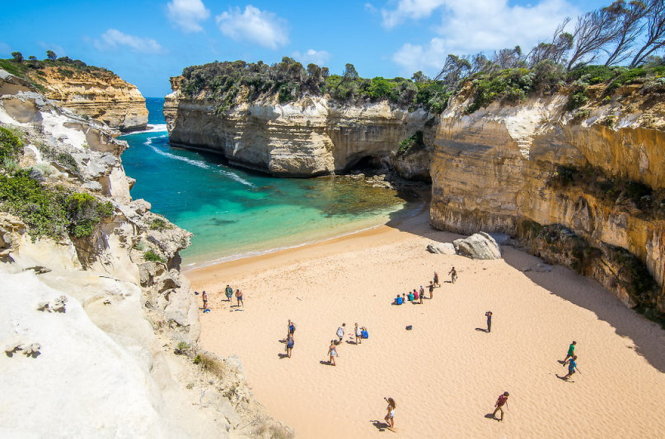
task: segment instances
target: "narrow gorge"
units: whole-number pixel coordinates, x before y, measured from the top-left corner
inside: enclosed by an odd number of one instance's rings
[[[480,231],[509,234],[530,252],[552,263],[562,264],[591,277],[616,294],[625,304],[661,321],[665,315],[665,222],[665,141],[665,115],[663,78],[597,84],[580,91],[579,86],[559,85],[549,90],[530,88],[518,102],[499,96],[481,103],[483,90],[469,82],[454,95],[439,95],[447,100],[446,105],[431,106],[432,100],[418,100],[424,85],[397,78],[392,86],[398,95],[371,95],[377,78],[362,85],[368,87],[364,99],[339,99],[339,90],[345,78],[316,79],[316,70],[309,74],[319,85],[312,87],[305,78],[300,89],[289,85],[269,91],[272,83],[261,76],[267,67],[239,62],[192,67],[171,80],[172,90],[164,110],[172,142],[179,146],[216,152],[233,164],[284,177],[301,177],[347,172],[355,166],[380,166],[393,170],[406,179],[432,180],[430,220],[434,228],[468,234]],[[287,58],[275,66],[272,75],[295,67]],[[213,78],[204,76],[215,69],[231,69],[227,76]],[[239,70],[250,79],[233,76]]]

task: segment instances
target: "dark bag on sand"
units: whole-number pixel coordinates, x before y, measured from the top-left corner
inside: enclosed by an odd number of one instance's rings
[[[405,329],[408,330],[412,330],[412,325],[407,325]]]

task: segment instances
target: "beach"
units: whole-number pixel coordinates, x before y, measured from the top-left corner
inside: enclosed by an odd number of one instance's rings
[[[255,396],[275,418],[294,428],[297,438],[362,438],[385,437],[416,438],[556,438],[576,436],[586,438],[662,438],[665,420],[665,331],[630,309],[596,283],[558,265],[549,272],[525,271],[542,261],[513,247],[502,247],[504,260],[478,261],[459,256],[430,254],[424,249],[429,241],[452,241],[459,236],[437,231],[429,227],[427,211],[406,220],[315,244],[186,271],[194,291],[207,290],[212,311],[201,315],[201,347],[223,356],[238,355]],[[428,284],[436,270],[443,284],[422,304],[390,305],[394,296]],[[561,363],[572,340],[576,340],[579,372],[568,381],[560,379],[568,370]],[[346,323],[345,341],[338,346],[337,366],[326,365],[328,347],[341,323]],[[384,430],[385,396],[396,400],[396,433]],[[503,391],[511,392],[503,423],[490,418],[495,401]],[[282,358],[288,318],[297,324],[292,358]],[[245,293],[245,307],[232,307],[222,292],[227,283]],[[369,338],[359,346],[348,342],[355,322],[369,329]],[[487,310],[493,311],[492,333],[483,332]],[[453,285],[445,274],[455,265],[460,278]]]

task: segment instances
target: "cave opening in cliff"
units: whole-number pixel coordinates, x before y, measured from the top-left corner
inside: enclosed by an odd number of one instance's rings
[[[346,172],[350,173],[356,171],[382,171],[387,170],[388,166],[384,160],[380,157],[375,156],[371,155],[366,155],[360,157],[355,160],[349,161],[349,163],[345,169]]]

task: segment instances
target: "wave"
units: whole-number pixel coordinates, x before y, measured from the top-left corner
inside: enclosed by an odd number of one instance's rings
[[[132,131],[132,132],[128,134],[154,133],[152,132],[167,132],[167,124],[157,124],[153,125],[147,124],[148,128],[144,130],[138,131]]]
[[[204,161],[200,160],[192,159],[167,152],[153,145],[153,141],[159,139],[168,138],[168,134],[160,136],[149,137],[144,144],[152,149],[155,153],[168,158],[181,161],[200,168],[213,171],[225,176],[231,179],[249,187],[255,187],[255,185],[236,174],[231,171],[217,168],[217,169]]]

